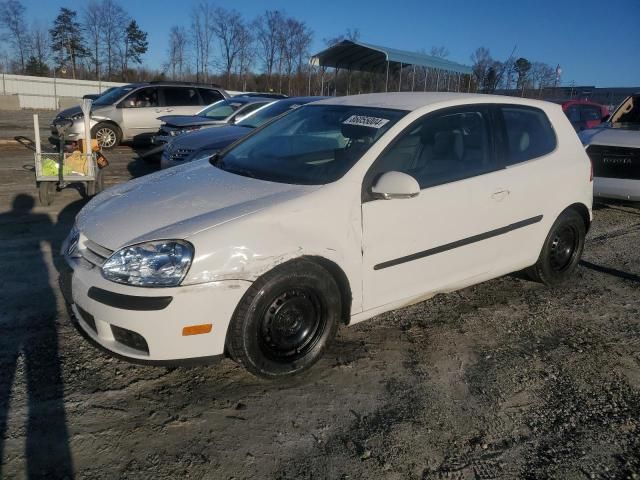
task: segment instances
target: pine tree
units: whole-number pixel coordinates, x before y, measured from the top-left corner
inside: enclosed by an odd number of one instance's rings
[[[123,80],[127,79],[129,61],[139,64],[142,64],[142,56],[146,53],[148,48],[147,33],[141,30],[135,20],[131,20],[127,27],[125,32],[124,49],[122,72]]]
[[[58,62],[58,66],[61,66],[68,62],[71,64],[72,74],[73,78],[76,79],[76,68],[78,60],[88,55],[88,51],[84,44],[83,32],[80,23],[76,20],[77,14],[75,11],[62,7],[59,14],[54,21],[54,25],[49,31],[51,38],[51,50],[57,54]]]

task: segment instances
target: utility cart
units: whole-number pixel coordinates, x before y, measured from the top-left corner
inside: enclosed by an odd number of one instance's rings
[[[99,156],[107,164],[106,160],[92,148],[94,143],[90,140],[80,141],[79,150],[71,151],[65,151],[65,133],[72,123],[71,119],[57,119],[55,126],[59,135],[58,152],[42,152],[39,129],[38,115],[34,113],[35,147],[35,169],[36,183],[38,187],[40,203],[45,206],[50,205],[56,192],[66,187],[72,183],[83,183],[85,194],[90,197],[103,190],[103,172],[98,163]],[[89,120],[91,102],[85,100],[81,108],[85,114],[85,131],[90,133]],[[85,135],[85,139],[90,138],[90,135]]]

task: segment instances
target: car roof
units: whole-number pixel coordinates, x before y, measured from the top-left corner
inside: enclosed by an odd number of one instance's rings
[[[242,104],[257,103],[267,103],[275,101],[275,99],[263,97],[248,96],[241,95],[235,96],[224,99],[222,99],[230,103],[236,102]]]
[[[308,103],[317,101],[332,98],[325,96],[299,96],[297,97],[290,97],[278,100],[277,103],[280,104],[289,104],[304,103]]]
[[[471,103],[501,103],[534,106],[540,108],[552,105],[556,108],[560,107],[549,102],[516,97],[470,93],[434,92],[393,92],[391,93],[375,93],[338,97],[334,97],[316,102],[318,104],[356,106],[385,108],[412,111],[431,105],[446,103],[462,104]]]

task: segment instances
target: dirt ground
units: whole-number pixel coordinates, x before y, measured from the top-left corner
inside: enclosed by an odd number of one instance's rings
[[[20,146],[0,146],[0,377],[0,478],[46,478],[375,479],[640,479],[640,207],[615,203],[599,204],[586,246],[584,259],[572,282],[562,289],[548,289],[515,274],[377,317],[355,327],[343,327],[326,357],[302,377],[278,385],[256,379],[227,359],[216,365],[191,368],[157,368],[136,366],[107,357],[86,343],[71,325],[57,286],[60,244],[85,200],[78,189],[63,190],[49,208],[38,206],[30,153]],[[112,185],[154,170],[125,146],[108,155],[111,162],[105,182]]]

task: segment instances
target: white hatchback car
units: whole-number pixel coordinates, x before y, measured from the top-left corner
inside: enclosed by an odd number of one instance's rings
[[[122,184],[98,195],[81,211],[63,249],[72,271],[71,303],[80,331],[92,342],[114,354],[134,361],[168,363],[226,354],[257,375],[273,378],[294,374],[311,366],[323,353],[341,323],[354,324],[378,314],[525,268],[533,278],[553,286],[565,280],[578,264],[591,218],[592,190],[589,160],[562,108],[553,104],[509,97],[445,93],[397,93],[338,97],[303,106],[259,129],[218,155]]]

